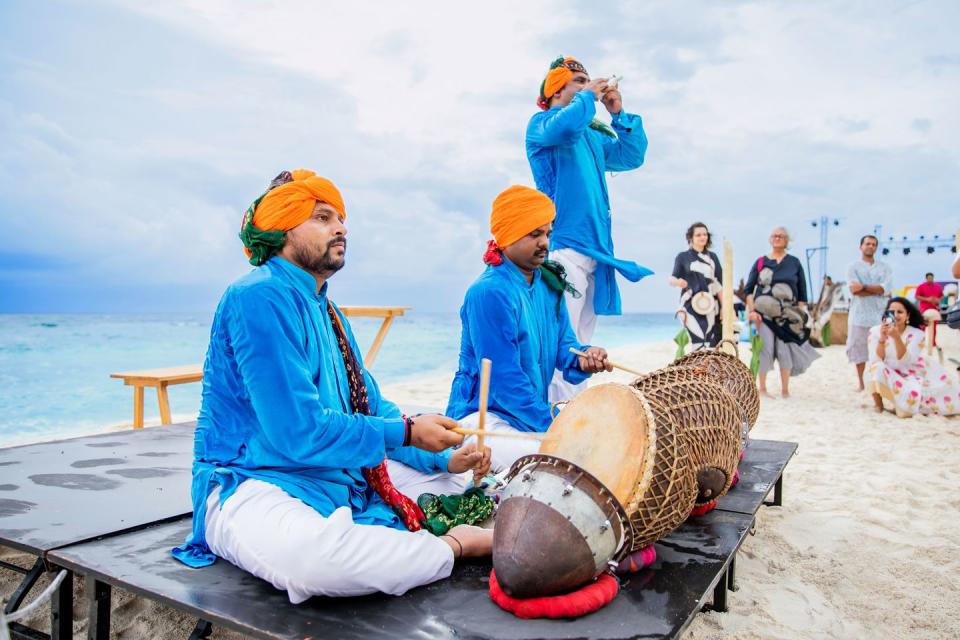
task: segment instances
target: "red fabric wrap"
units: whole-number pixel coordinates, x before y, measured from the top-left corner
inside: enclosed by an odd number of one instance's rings
[[[607,605],[619,593],[619,582],[615,577],[607,573],[602,574],[594,581],[568,594],[522,599],[514,598],[504,593],[496,579],[495,572],[491,570],[489,593],[492,600],[503,609],[518,617],[527,619],[540,618],[577,618],[596,611]]]
[[[715,509],[717,505],[717,500],[712,501],[701,505],[695,505],[691,511],[690,516],[701,516],[706,514]]]
[[[485,253],[483,255],[483,262],[488,265],[493,266],[500,266],[503,262],[503,255],[501,250],[495,240],[489,240],[487,246]]]
[[[627,557],[620,561],[615,570],[615,573],[622,574],[636,572],[653,564],[656,560],[657,556],[655,548],[652,544],[638,550],[628,555]]]
[[[387,505],[391,507],[404,523],[408,531],[418,531],[422,528],[420,523],[426,520],[425,515],[415,501],[401,493],[392,482],[388,475],[386,459],[376,467],[365,468],[361,471],[368,483]]]

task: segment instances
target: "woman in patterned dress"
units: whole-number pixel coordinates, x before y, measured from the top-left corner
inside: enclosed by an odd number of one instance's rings
[[[883,323],[870,329],[868,341],[869,356],[865,376],[869,388],[872,392],[876,410],[881,413],[884,409],[884,399],[891,403],[898,417],[911,417],[917,414],[931,414],[952,415],[960,412],[960,388],[938,361],[926,354],[926,336],[923,319],[918,309],[904,297],[890,298],[887,305]],[[892,312],[892,319],[888,320],[888,312]]]
[[[712,244],[711,235],[706,225],[701,222],[696,222],[688,228],[686,233],[689,249],[677,255],[669,285],[681,288],[680,306],[677,313],[688,332],[694,349],[704,346],[712,347],[717,345],[721,337],[720,320],[720,297],[722,277],[721,265],[716,255],[708,250]]]

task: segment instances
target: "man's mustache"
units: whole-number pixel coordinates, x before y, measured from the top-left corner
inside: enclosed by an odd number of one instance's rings
[[[347,245],[347,241],[345,237],[339,237],[335,238],[328,242],[327,248],[329,249],[339,245],[346,249]]]
[[[548,254],[548,250],[546,249],[542,249],[544,250],[538,250],[534,253],[535,257],[542,257],[547,255]]]

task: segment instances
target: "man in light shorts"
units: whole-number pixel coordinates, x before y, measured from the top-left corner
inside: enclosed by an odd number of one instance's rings
[[[848,331],[846,353],[849,361],[855,365],[857,371],[859,390],[864,391],[863,375],[868,356],[867,342],[869,329],[879,324],[891,289],[892,270],[887,264],[873,258],[879,245],[876,236],[866,234],[860,241],[861,258],[849,265],[847,276],[848,286],[852,296],[848,320]]]

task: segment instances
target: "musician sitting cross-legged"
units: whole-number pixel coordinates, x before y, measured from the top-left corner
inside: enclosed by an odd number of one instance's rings
[[[562,297],[565,291],[572,292],[561,266],[546,260],[555,212],[554,204],[545,194],[527,187],[511,186],[494,200],[490,221],[493,240],[489,242],[484,261],[488,266],[467,291],[460,313],[462,328],[459,367],[453,382],[446,413],[467,428],[475,428],[478,424],[481,359],[488,358],[493,361],[485,429],[490,431],[525,432],[546,432],[552,420],[548,387],[556,369],[570,384],[580,383],[596,372],[611,369],[605,349],[580,344],[575,338]],[[510,466],[518,458],[537,451],[540,443],[534,439],[491,437],[487,442],[492,450],[492,471],[497,472]],[[587,356],[578,356],[570,352],[571,347],[586,352]]]
[[[440,538],[421,529],[422,514],[414,501],[420,492],[447,493],[463,489],[463,472],[487,473],[489,456],[468,446],[450,450],[462,441],[454,421],[444,416],[402,417],[397,407],[382,396],[374,378],[362,365],[348,321],[328,297],[329,279],[344,266],[346,250],[345,206],[333,183],[306,170],[282,173],[246,212],[241,236],[254,269],[228,287],[215,313],[204,369],[202,403],[196,429],[193,474],[193,529],[186,543],[172,553],[191,568],[211,565],[218,556],[286,591],[293,604],[317,595],[348,596],[378,592],[396,594],[450,576],[455,558],[490,554],[492,531],[459,524]]]

